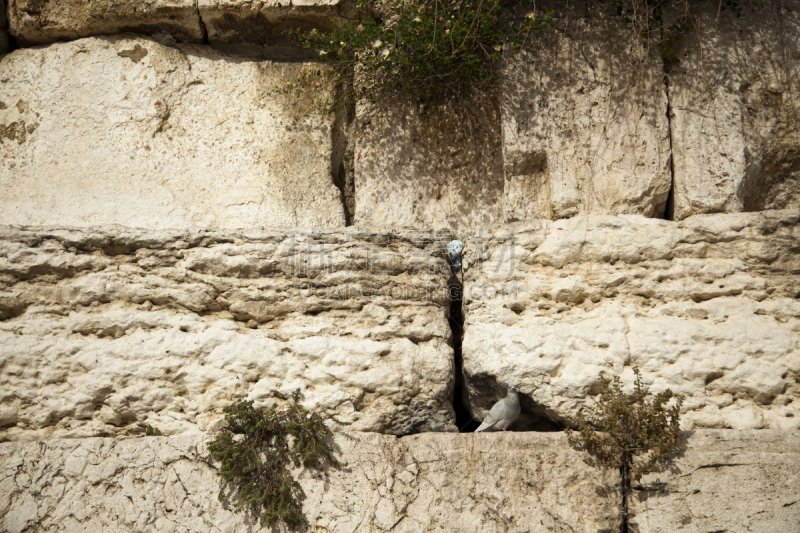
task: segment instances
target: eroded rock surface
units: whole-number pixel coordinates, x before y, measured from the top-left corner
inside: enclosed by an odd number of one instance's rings
[[[706,431],[690,431],[666,472],[646,475],[634,488],[629,507],[633,516],[630,522],[631,531],[639,533],[657,533],[720,531],[752,533],[794,532],[800,524],[800,434],[775,431]]]
[[[355,139],[355,223],[365,225],[388,225],[397,227],[434,228],[448,228],[465,231],[502,221],[503,180],[499,126],[499,110],[492,98],[474,96],[471,101],[460,100],[441,107],[433,106],[422,115],[417,106],[403,99],[389,99],[381,105],[359,104],[356,114]]]
[[[479,420],[512,383],[519,385],[524,413],[517,427],[535,426],[537,416],[562,422],[582,409],[592,410],[600,370],[622,376],[624,384],[632,384],[632,367],[638,367],[652,393],[668,389],[686,396],[682,421],[685,428],[797,429],[800,423],[800,211],[786,210],[747,214],[697,216],[678,223],[635,216],[581,216],[557,222],[542,221],[505,226],[492,233],[466,238],[464,370],[465,387],[470,408]]]
[[[181,42],[202,42],[204,34],[195,0],[83,0],[79,1],[53,0],[8,0],[11,32],[23,46],[48,43],[61,40],[71,40],[90,36],[134,32],[168,37]]]
[[[421,431],[452,431],[453,352],[448,324],[449,300],[445,289],[450,270],[440,253],[451,235],[386,232],[327,232],[215,233],[194,231],[162,233],[130,230],[119,227],[73,230],[38,228],[27,231],[3,226],[0,236],[0,425],[0,440],[140,434],[147,423],[167,434],[200,431],[215,427],[226,404],[249,398],[261,406],[279,405],[299,387],[305,407],[330,413],[353,424],[350,429],[403,434]]]
[[[308,30],[313,28],[332,29],[334,18],[351,15],[352,5],[345,0],[301,0],[297,1],[267,0],[198,0],[198,8],[208,33],[209,42],[213,45],[243,53],[259,55],[273,59],[293,59],[299,57],[313,57],[317,52],[313,50],[304,50],[295,37],[288,34],[291,29]]]
[[[535,42],[536,54],[520,53],[504,67],[501,101],[503,153],[505,178],[504,199],[504,217],[507,222],[535,219],[561,219],[584,213],[619,213],[661,216],[664,212],[671,183],[669,132],[662,62],[652,47],[647,46],[620,17],[605,15],[590,7],[591,13],[571,13],[569,18],[559,20],[559,30],[540,33]]]
[[[314,102],[269,94],[312,65],[245,61],[199,45],[164,46],[153,40],[129,35],[85,39],[33,49],[20,49],[0,60],[0,224],[79,226],[110,224],[159,229],[184,228],[343,227],[345,223],[341,194],[331,179],[333,117],[305,113]]]
[[[592,469],[583,463],[580,454],[568,446],[563,434],[539,434],[417,435],[404,438],[351,432],[336,434],[337,458],[348,463],[346,470],[330,470],[325,476],[297,473],[306,496],[303,508],[311,530],[317,533],[455,531],[466,533],[491,532],[617,531],[618,512],[617,491],[618,474]],[[57,528],[61,531],[141,531],[178,532],[211,531],[272,531],[261,524],[250,522],[245,514],[234,514],[217,500],[219,481],[213,469],[196,459],[204,454],[203,435],[143,438],[120,441],[98,438],[48,441],[34,444],[0,443],[0,527],[11,533]]]
[[[735,10],[719,11],[715,5],[700,3],[692,5],[692,12],[700,39],[699,45],[694,31],[689,31],[677,56],[678,61],[669,72],[669,91],[674,172],[674,218],[680,219],[699,213],[752,211],[800,207],[800,104],[800,2],[794,1],[742,6],[741,17],[737,18]],[[678,17],[683,11],[676,11],[670,18]]]

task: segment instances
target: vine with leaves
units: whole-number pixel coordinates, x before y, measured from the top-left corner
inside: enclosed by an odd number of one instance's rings
[[[351,110],[359,99],[374,101],[383,96],[400,93],[411,95],[420,105],[444,96],[453,96],[472,90],[485,90],[496,82],[503,55],[526,46],[530,34],[554,28],[551,12],[530,11],[522,20],[513,20],[502,12],[499,0],[424,0],[417,2],[402,0],[379,0],[372,5],[363,0],[356,4],[355,18],[333,20],[334,29],[326,32],[317,29],[291,31],[303,47],[314,51],[316,59],[326,64],[326,68],[307,71],[296,80],[276,89],[283,93],[310,92],[318,93],[331,82],[341,89],[337,96],[324,102],[324,106],[330,113],[341,103]]]
[[[282,521],[291,528],[303,524],[302,501],[305,495],[300,485],[291,475],[290,466],[323,470],[329,467],[341,468],[347,465],[335,460],[332,449],[326,441],[334,434],[326,423],[330,421],[340,425],[350,425],[331,417],[309,412],[299,404],[300,389],[293,391],[291,402],[282,409],[261,410],[253,407],[253,401],[245,401],[223,408],[227,424],[213,440],[207,443],[208,453],[204,460],[220,465],[217,472],[225,484],[217,496],[221,502],[226,501],[225,485],[236,495],[233,511],[238,512],[245,508],[262,517],[266,524]]]

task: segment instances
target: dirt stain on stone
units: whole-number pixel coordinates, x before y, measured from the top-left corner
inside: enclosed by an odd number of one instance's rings
[[[142,59],[148,55],[148,50],[141,46],[137,44],[132,50],[125,50],[118,52],[118,56],[122,57],[126,57],[130,59],[135,63],[137,63]]]
[[[12,141],[16,141],[20,144],[24,143],[27,138],[27,133],[25,121],[19,121],[6,125],[0,125],[0,142],[3,142],[7,139]]]

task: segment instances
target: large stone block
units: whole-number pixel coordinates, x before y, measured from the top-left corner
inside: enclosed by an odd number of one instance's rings
[[[634,488],[629,507],[632,517],[629,524],[630,530],[639,533],[667,533],[721,531],[753,533],[795,532],[800,530],[800,434],[775,431],[753,431],[705,430],[688,432],[666,472],[646,475]]]
[[[731,10],[719,12],[716,5],[701,3],[691,4],[698,31],[688,33],[678,54],[678,61],[669,73],[669,92],[674,173],[674,219],[681,219],[699,213],[751,211],[800,207],[800,85],[800,2],[791,1],[743,6],[740,18]]]
[[[588,7],[592,13],[570,13],[569,17],[558,20],[558,29],[537,35],[535,43],[536,54],[524,52],[513,57],[504,68],[501,103],[503,154],[505,178],[504,217],[507,222],[535,219],[561,219],[584,213],[604,214],[611,212],[659,217],[664,213],[671,184],[669,133],[666,96],[661,58],[620,17],[607,15]]]
[[[463,355],[465,389],[470,407],[479,420],[510,384],[518,384],[523,398],[523,415],[517,427],[530,427],[538,416],[561,422],[594,405],[600,370],[621,376],[626,386],[631,386],[636,366],[653,393],[668,389],[686,396],[682,421],[684,428],[797,429],[800,424],[800,211],[788,210],[747,214],[697,216],[678,223],[629,215],[615,216],[588,215],[554,222],[542,221],[504,226],[492,234],[466,239],[465,316]]]
[[[251,228],[300,226],[333,227],[345,225],[341,194],[332,179],[332,144],[334,117],[305,114],[312,102],[269,94],[274,88],[294,78],[311,64],[279,64],[247,61],[197,45],[164,46],[148,38],[117,36],[85,39],[38,48],[17,50],[0,62],[0,223],[69,226],[112,224],[146,228]]]
[[[195,0],[81,0],[77,1],[57,0],[8,0],[11,32],[23,46],[48,43],[61,40],[70,40],[97,35],[108,35],[127,32],[135,32],[155,35],[170,36],[175,40],[183,42],[201,42],[205,36]]]
[[[302,389],[305,406],[353,423],[350,429],[401,434],[419,431],[454,431],[452,397],[454,377],[446,282],[451,273],[441,254],[450,234],[342,232],[211,233],[194,231],[159,233],[113,227],[76,230],[3,228],[0,238],[0,441],[138,434],[147,423],[168,434],[206,430],[220,421],[224,406],[249,398],[266,407],[282,404],[296,388]]]
[[[280,0],[198,0],[198,8],[208,33],[209,42],[213,45],[241,53],[259,55],[272,59],[294,59],[300,57],[309,57],[315,55],[315,51],[304,50],[297,40],[289,34],[290,29],[309,30],[313,28],[332,29],[334,20],[339,17],[351,15],[353,3],[346,0],[305,0],[288,2]]]
[[[334,441],[338,459],[349,463],[346,469],[329,471],[323,476],[308,471],[295,473],[306,495],[303,505],[309,531],[320,533],[455,531],[462,533],[581,531],[618,531],[617,472],[593,470],[582,462],[580,454],[568,446],[562,434],[540,434],[417,435],[403,438],[354,432],[337,434]],[[275,531],[244,513],[236,514],[217,500],[219,481],[212,468],[197,459],[205,453],[203,435],[131,439],[123,441],[98,438],[0,444],[0,529],[12,533],[53,528],[66,532],[103,531],[145,531],[174,532],[209,531]]]
[[[500,116],[496,101],[489,96],[474,96],[441,106],[433,106],[424,112],[407,100],[395,99],[380,105],[360,104],[356,114],[355,137],[355,223],[424,228],[449,228],[464,231],[502,221],[503,180],[499,123]]]

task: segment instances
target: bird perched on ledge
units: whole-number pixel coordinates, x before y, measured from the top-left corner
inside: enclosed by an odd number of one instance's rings
[[[508,391],[507,397],[495,403],[482,423],[475,431],[480,432],[488,430],[506,430],[519,416],[521,408],[516,386],[511,386]]]

